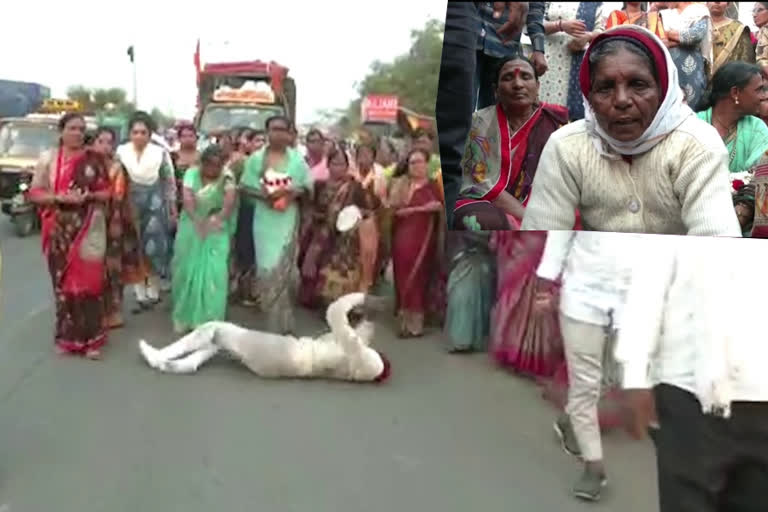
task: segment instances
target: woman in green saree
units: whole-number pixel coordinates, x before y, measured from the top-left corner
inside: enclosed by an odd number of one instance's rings
[[[224,156],[218,145],[210,145],[202,152],[200,167],[189,168],[184,176],[183,183],[184,209],[179,223],[175,242],[172,269],[173,322],[175,330],[180,333],[188,331],[206,322],[225,319],[228,294],[228,266],[231,238],[234,231],[236,218],[233,214],[236,197],[236,186],[234,176],[228,171],[223,172]]]
[[[294,323],[292,293],[297,271],[296,263],[298,235],[300,222],[298,201],[306,196],[311,196],[312,180],[306,162],[300,153],[291,147],[293,139],[291,131],[292,123],[284,116],[274,116],[267,120],[268,144],[264,149],[253,154],[246,162],[241,182],[241,188],[244,194],[252,199],[254,209],[253,234],[256,267],[255,296],[261,308],[268,316],[268,331],[279,334],[290,334]]]
[[[751,174],[751,170],[761,161],[768,150],[768,127],[758,116],[760,111],[761,101],[765,95],[763,82],[760,68],[755,65],[742,62],[729,62],[718,69],[712,79],[712,86],[709,108],[698,113],[698,117],[706,121],[718,130],[729,153],[729,169],[731,173],[731,181],[738,179],[744,180],[746,174]]]

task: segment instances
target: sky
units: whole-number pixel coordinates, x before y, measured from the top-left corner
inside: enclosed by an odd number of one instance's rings
[[[356,97],[355,82],[363,80],[373,60],[387,61],[409,50],[411,29],[421,29],[429,18],[445,19],[446,0],[391,0],[387,2],[356,2],[352,0],[294,1],[271,2],[234,0],[223,2],[191,3],[166,0],[69,0],[39,0],[35,1],[3,1],[2,17],[14,23],[4,23],[0,35],[0,79],[37,82],[50,87],[53,97],[64,97],[69,86],[78,84],[97,88],[120,87],[133,96],[133,69],[126,52],[131,44],[135,47],[138,102],[140,108],[148,110],[155,107],[180,118],[191,119],[195,111],[196,91],[193,57],[197,39],[201,39],[204,59],[209,45],[227,48],[235,60],[274,60],[288,67],[297,84],[297,123],[311,122],[317,110],[343,108]]]

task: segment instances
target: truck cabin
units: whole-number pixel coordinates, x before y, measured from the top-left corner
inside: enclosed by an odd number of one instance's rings
[[[292,118],[295,107],[295,86],[293,80],[287,77],[287,69],[275,63],[255,62],[207,64],[200,73],[198,86],[200,109],[197,119],[198,130],[204,137],[221,133],[239,127],[247,127],[255,129],[264,129],[266,120],[275,115],[285,115]]]

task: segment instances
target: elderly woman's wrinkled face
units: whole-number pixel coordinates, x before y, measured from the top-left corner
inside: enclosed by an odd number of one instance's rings
[[[526,107],[535,104],[538,98],[539,83],[536,78],[534,70],[530,64],[523,60],[512,60],[505,63],[500,72],[496,92],[498,101],[504,106],[516,108]]]
[[[621,142],[628,142],[638,139],[652,122],[659,108],[662,98],[657,82],[647,60],[632,52],[624,49],[620,49],[613,54],[610,54],[601,59],[596,65],[592,86],[589,97],[589,102],[601,127],[612,137]]]

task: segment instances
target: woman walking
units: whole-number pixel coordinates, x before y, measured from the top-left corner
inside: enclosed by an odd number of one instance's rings
[[[236,198],[236,186],[234,177],[228,170],[223,171],[224,164],[222,151],[217,145],[211,145],[204,150],[200,159],[201,166],[190,168],[185,175],[183,188],[184,206],[176,236],[172,265],[173,269],[173,316],[174,328],[177,333],[184,333],[208,321],[225,320],[228,294],[228,266],[232,234],[236,218],[233,214]]]
[[[150,142],[150,138],[155,129],[154,121],[147,113],[137,112],[129,121],[130,141],[117,149],[117,160],[129,177],[132,207],[136,213],[137,227],[139,233],[145,273],[144,280],[134,286],[137,304],[136,313],[152,309],[160,300],[160,279],[168,276],[171,253],[171,231],[177,220],[176,183],[170,154],[160,146]]]
[[[297,241],[300,227],[299,200],[307,195],[311,195],[312,183],[308,168],[301,154],[290,146],[293,139],[290,120],[282,116],[274,116],[267,121],[268,145],[262,150],[253,154],[247,161],[241,183],[242,193],[251,198],[254,209],[253,224],[253,235],[256,268],[255,295],[263,311],[267,313],[270,333],[286,334],[291,332],[294,324],[292,294],[296,272]],[[282,181],[284,185],[278,185],[276,181]]]
[[[29,197],[41,209],[42,225],[41,242],[53,283],[56,312],[55,343],[59,353],[82,355],[96,360],[107,338],[102,295],[105,285],[105,256],[107,240],[105,204],[110,194],[108,176],[104,157],[84,148],[85,120],[80,114],[67,114],[59,121],[60,139],[58,148],[43,154],[36,168]]]

